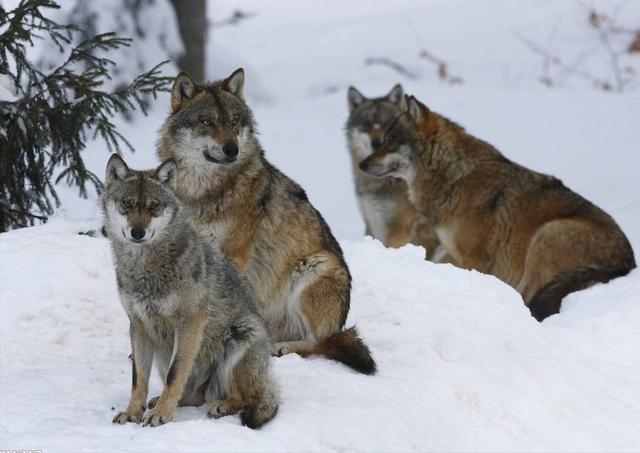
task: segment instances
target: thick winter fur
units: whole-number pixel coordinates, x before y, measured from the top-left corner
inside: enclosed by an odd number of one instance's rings
[[[257,428],[273,418],[278,408],[277,390],[270,373],[270,357],[271,347],[266,324],[259,312],[252,290],[221,252],[197,234],[185,218],[181,205],[171,190],[176,178],[176,164],[168,160],[155,171],[131,171],[119,156],[115,155],[109,160],[103,204],[106,232],[111,241],[121,302],[130,320],[130,335],[133,354],[131,399],[127,408],[113,419],[114,423],[141,422],[146,426],[157,426],[171,420],[176,406],[209,404],[208,415],[215,418],[240,412],[242,423],[252,428]],[[144,416],[150,371],[154,357],[165,384],[163,391]]]
[[[413,97],[408,100],[408,111],[399,117],[386,132],[384,144],[361,164],[362,169],[376,176],[393,175],[405,178],[408,182],[410,199],[420,213],[433,223],[444,251],[439,260],[494,275],[517,289],[535,317],[539,320],[558,312],[563,298],[569,293],[626,274],[636,266],[634,254],[626,237],[613,219],[603,211],[566,187],[556,178],[529,170],[507,159],[491,145],[468,134],[460,126],[431,111]]]
[[[367,98],[354,87],[350,87],[348,93],[348,102],[350,113],[346,126],[347,140],[352,162],[352,168],[358,205],[366,226],[366,234],[378,239],[387,247],[399,247],[409,242],[425,247],[428,258],[432,257],[438,243],[434,228],[426,220],[417,216],[407,194],[407,184],[402,178],[392,177],[378,178],[361,170],[358,164],[381,146],[384,136],[384,132],[396,118],[406,110],[406,103],[402,86],[398,84],[385,96],[377,98]]]
[[[335,341],[336,336],[352,337],[353,332],[342,330],[349,310],[351,278],[340,247],[320,214],[310,203],[303,189],[267,161],[258,142],[252,113],[243,98],[244,72],[240,68],[227,79],[204,85],[197,85],[183,72],[177,77],[172,92],[172,111],[162,128],[158,152],[162,159],[174,158],[178,168],[176,194],[185,206],[188,219],[198,232],[217,242],[223,252],[251,283],[262,305],[276,353],[323,354],[340,360],[364,373],[373,373],[376,365],[362,341]],[[362,365],[361,357],[367,357],[366,366]]]

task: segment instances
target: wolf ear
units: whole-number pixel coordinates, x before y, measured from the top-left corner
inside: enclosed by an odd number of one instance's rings
[[[130,172],[129,168],[125,162],[118,154],[114,153],[110,158],[107,164],[106,170],[105,181],[105,186],[107,186],[114,181],[124,179]]]
[[[194,82],[186,72],[180,72],[174,82],[171,95],[171,106],[174,113],[179,109],[183,101],[191,98],[194,94],[196,87]]]
[[[348,90],[348,100],[349,110],[352,111],[358,106],[363,103],[366,99],[354,86],[350,86]]]
[[[177,167],[175,161],[171,158],[164,161],[156,170],[154,174],[154,178],[158,180],[163,186],[167,186],[172,189],[174,189],[176,180],[177,171]]]
[[[406,105],[404,92],[403,88],[400,84],[396,84],[389,93],[385,97],[388,101],[397,105],[402,109],[406,109]]]
[[[429,111],[427,107],[419,101],[413,96],[407,96],[408,111],[410,115],[417,123],[421,122],[426,115]]]
[[[223,85],[224,89],[229,92],[244,100],[243,90],[244,86],[244,79],[245,77],[243,68],[238,68],[226,79],[224,80]]]

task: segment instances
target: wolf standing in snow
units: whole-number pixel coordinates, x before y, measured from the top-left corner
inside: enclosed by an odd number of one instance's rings
[[[466,133],[464,129],[431,110],[411,96],[407,101],[409,109],[386,130],[384,144],[361,164],[362,169],[375,176],[393,175],[407,179],[409,189],[409,197],[419,213],[432,221],[444,252],[436,260],[494,275],[519,290],[535,319],[541,320],[559,311],[562,299],[569,293],[626,274],[636,266],[634,255],[628,240],[614,220],[602,210],[566,187],[556,178],[529,170],[510,161],[489,144]]]
[[[375,98],[367,98],[354,87],[348,89],[348,102],[350,114],[346,126],[348,147],[351,155],[353,176],[359,208],[366,225],[366,234],[378,239],[387,247],[399,247],[409,242],[425,247],[428,258],[432,258],[434,252],[439,244],[432,225],[423,217],[417,216],[414,208],[408,198],[406,182],[402,179],[394,177],[378,178],[368,174],[359,168],[360,162],[366,158],[381,146],[385,129],[406,109],[403,87],[397,83],[386,96]]]
[[[108,163],[103,204],[106,232],[112,244],[120,299],[130,320],[130,335],[133,354],[131,399],[127,408],[115,416],[113,423],[142,422],[146,426],[157,426],[171,420],[176,406],[209,404],[208,415],[215,418],[240,412],[242,424],[255,429],[274,417],[278,407],[277,391],[270,373],[270,343],[266,325],[258,310],[250,287],[221,253],[196,233],[186,220],[180,204],[170,189],[175,184],[176,168],[174,161],[166,161],[154,171],[131,171],[118,155],[113,155]],[[163,394],[149,402],[150,409],[144,417],[150,372],[154,356],[165,383]]]
[[[198,86],[185,72],[178,75],[173,86],[171,98],[171,112],[161,130],[159,153],[161,159],[174,158],[178,168],[176,194],[184,204],[190,223],[202,234],[216,241],[223,252],[246,277],[256,292],[264,311],[276,354],[297,353],[301,355],[320,354],[342,362],[363,373],[374,373],[376,364],[354,328],[343,330],[350,303],[351,278],[340,247],[321,215],[310,203],[303,189],[267,161],[258,142],[252,113],[243,98],[244,72],[240,68],[224,80]]]

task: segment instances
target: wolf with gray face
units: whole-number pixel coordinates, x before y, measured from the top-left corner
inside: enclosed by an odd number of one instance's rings
[[[146,426],[157,426],[171,420],[177,406],[208,404],[208,415],[215,418],[240,412],[242,424],[256,428],[273,418],[278,408],[277,390],[270,373],[270,357],[271,347],[266,324],[259,311],[252,290],[227,259],[209,242],[200,237],[186,220],[181,204],[172,192],[176,177],[176,164],[169,159],[154,171],[131,171],[119,156],[114,154],[107,165],[105,191],[102,200],[107,235],[111,242],[121,302],[129,318],[132,353],[132,386],[129,406],[113,418],[114,423],[141,422]],[[149,411],[145,414],[149,378],[154,357],[165,385],[161,395],[149,401]]]
[[[375,371],[375,364],[368,349],[358,336],[355,328],[343,329],[350,305],[351,278],[340,247],[320,213],[311,205],[303,189],[273,166],[265,157],[256,135],[256,128],[252,113],[243,96],[244,70],[238,69],[224,80],[198,85],[185,73],[179,74],[175,81],[171,97],[171,112],[160,131],[159,154],[161,159],[173,158],[177,165],[176,195],[184,204],[188,219],[198,232],[216,242],[222,251],[250,282],[262,306],[276,354],[297,353],[301,355],[320,354],[342,362],[361,372],[370,374]]]
[[[386,96],[375,98],[367,98],[354,87],[350,87],[348,93],[349,116],[346,126],[347,140],[352,162],[352,169],[358,205],[366,226],[366,234],[378,239],[387,247],[399,247],[409,242],[426,247],[427,257],[431,257],[439,244],[433,228],[426,220],[416,216],[415,209],[408,198],[406,181],[396,177],[377,178],[361,170],[358,165],[382,145],[385,130],[406,109],[405,98],[402,86],[398,84]]]

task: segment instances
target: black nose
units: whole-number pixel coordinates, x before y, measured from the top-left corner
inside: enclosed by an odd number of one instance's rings
[[[374,150],[377,150],[382,144],[381,140],[375,139],[373,141],[372,139],[371,145]]]
[[[145,231],[143,228],[137,227],[135,227],[131,229],[131,236],[136,240],[141,240],[145,235]]]
[[[223,148],[223,152],[227,157],[232,158],[237,156],[239,151],[238,148],[237,144],[233,142],[228,142],[224,144]]]
[[[359,163],[359,167],[361,170],[366,172],[369,166],[369,161],[366,159]]]

